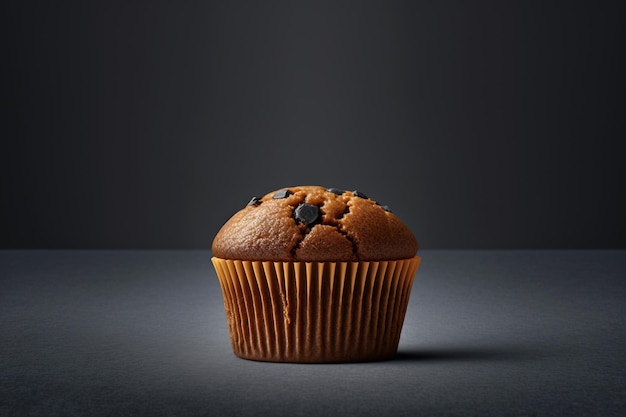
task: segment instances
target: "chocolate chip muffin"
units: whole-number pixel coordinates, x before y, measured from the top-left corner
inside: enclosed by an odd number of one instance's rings
[[[247,205],[227,221],[215,237],[212,245],[213,261],[221,286],[232,345],[235,354],[246,359],[283,362],[343,362],[387,359],[395,355],[415,273],[420,261],[417,241],[406,225],[385,206],[379,204],[360,191],[351,191],[315,186],[297,186],[274,191],[260,198],[253,197]]]

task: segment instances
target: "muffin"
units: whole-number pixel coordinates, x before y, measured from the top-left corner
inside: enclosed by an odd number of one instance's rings
[[[233,351],[238,357],[254,360],[280,362],[317,363],[370,361],[392,358],[396,353],[414,276],[420,262],[417,240],[406,225],[385,206],[379,204],[361,192],[314,186],[297,186],[274,191],[260,198],[253,197],[247,205],[228,220],[215,236],[212,246],[213,262],[221,287]]]

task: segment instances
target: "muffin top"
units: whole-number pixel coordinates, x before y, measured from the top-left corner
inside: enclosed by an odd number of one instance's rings
[[[406,225],[385,206],[380,205],[359,191],[348,191],[317,186],[297,186],[274,191],[260,198],[253,197],[247,206],[232,216],[224,225],[213,240],[212,249],[214,257],[226,259],[254,261],[370,261],[408,259],[416,255],[418,248],[416,239]]]

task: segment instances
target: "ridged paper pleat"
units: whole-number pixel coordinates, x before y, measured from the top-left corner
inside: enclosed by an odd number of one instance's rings
[[[246,359],[283,362],[344,362],[376,360],[390,358],[396,353],[415,273],[420,263],[419,257],[404,260],[369,262],[263,262],[228,260],[213,257],[212,260],[221,286],[232,345],[235,354]]]

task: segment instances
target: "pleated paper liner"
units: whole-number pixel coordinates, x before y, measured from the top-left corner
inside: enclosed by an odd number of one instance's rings
[[[260,361],[314,363],[371,361],[391,358],[396,354],[413,281],[420,260],[418,256],[404,260],[369,262],[262,262],[228,260],[212,257],[222,291],[233,351],[239,357]]]

